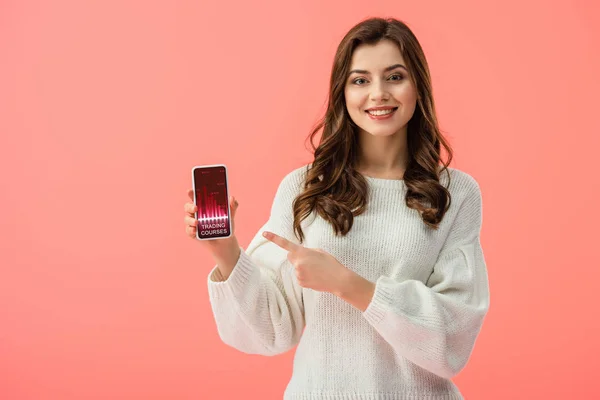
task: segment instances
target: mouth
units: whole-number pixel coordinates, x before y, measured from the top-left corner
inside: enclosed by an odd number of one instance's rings
[[[383,118],[391,116],[398,108],[399,107],[395,107],[393,108],[381,110],[365,110],[365,111],[370,117],[377,118]]]

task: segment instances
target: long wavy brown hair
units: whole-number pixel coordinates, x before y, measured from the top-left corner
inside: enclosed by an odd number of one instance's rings
[[[407,138],[409,161],[403,177],[407,189],[405,200],[407,206],[418,211],[424,223],[432,229],[437,229],[451,202],[450,192],[440,182],[440,174],[448,168],[453,156],[452,149],[440,132],[435,111],[429,68],[423,51],[416,37],[406,24],[393,18],[370,18],[359,23],[350,29],[337,48],[330,78],[329,100],[325,114],[314,127],[309,137],[315,158],[307,172],[302,191],[293,202],[294,230],[301,243],[305,239],[300,222],[314,211],[331,224],[336,235],[346,235],[352,227],[354,216],[364,213],[367,203],[369,186],[365,178],[355,169],[358,159],[358,133],[360,128],[351,120],[346,108],[344,91],[354,50],[361,44],[375,44],[387,38],[397,44],[411,74],[411,79],[417,90],[417,102],[413,116],[408,123]],[[318,147],[314,147],[313,138],[322,127],[323,131]],[[441,145],[447,150],[447,161],[443,164],[440,153]]]

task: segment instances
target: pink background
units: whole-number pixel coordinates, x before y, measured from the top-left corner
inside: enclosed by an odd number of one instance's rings
[[[192,165],[224,163],[229,167],[231,190],[240,203],[236,224],[238,237],[244,248],[267,217],[277,185],[286,173],[311,159],[305,137],[323,109],[334,50],[349,27],[369,16],[393,16],[408,23],[423,45],[430,64],[441,127],[457,152],[453,166],[472,174],[481,185],[484,201],[483,245],[490,276],[491,308],[468,367],[454,380],[468,399],[584,399],[600,397],[598,379],[600,346],[598,233],[600,181],[598,176],[600,65],[600,11],[594,1],[349,1],[300,0],[279,2],[137,1],[5,1],[0,2],[0,399],[280,399],[291,374],[293,351],[272,358],[242,354],[220,342],[210,309],[205,279],[213,264],[210,254],[184,233],[183,211]]]

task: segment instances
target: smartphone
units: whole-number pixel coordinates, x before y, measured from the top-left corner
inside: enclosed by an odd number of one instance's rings
[[[194,195],[194,202],[197,207],[196,218],[198,222],[196,233],[197,240],[207,240],[227,238],[232,235],[231,226],[229,194],[227,172],[227,167],[223,164],[217,164],[213,165],[201,165],[192,167],[192,180]]]

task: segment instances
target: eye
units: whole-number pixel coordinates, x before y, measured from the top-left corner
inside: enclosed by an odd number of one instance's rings
[[[404,77],[402,75],[398,74],[393,74],[395,75],[390,76],[390,80],[392,77],[396,77],[399,78],[394,80],[402,80]],[[357,82],[360,81],[365,80],[362,78],[358,78],[354,80],[351,83],[360,85],[361,84]]]

